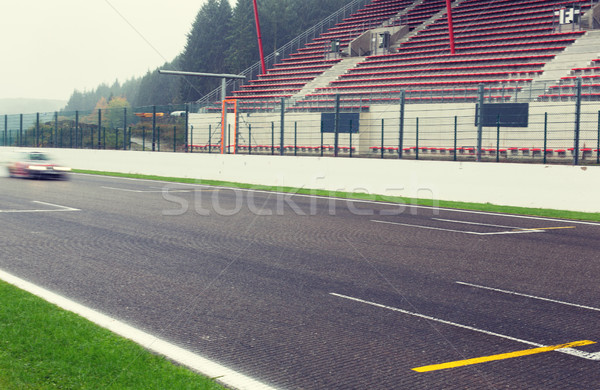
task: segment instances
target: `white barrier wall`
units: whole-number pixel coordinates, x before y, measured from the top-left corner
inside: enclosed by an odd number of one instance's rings
[[[73,149],[53,149],[48,152],[62,163],[80,169],[226,181],[277,186],[357,192],[414,198],[430,198],[442,200],[471,202],[592,212],[600,212],[600,167],[565,166],[559,165],[421,161],[412,160],[314,157],[226,155],[217,154],[82,150]],[[0,148],[0,162],[4,160],[2,156],[19,149],[13,148]]]

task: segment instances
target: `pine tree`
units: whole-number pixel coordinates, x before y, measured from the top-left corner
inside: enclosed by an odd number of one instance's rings
[[[239,73],[246,69],[255,63],[259,57],[259,52],[256,34],[256,29],[254,21],[253,3],[252,0],[237,0],[233,13],[231,24],[231,28],[227,36],[226,66],[234,73]]]
[[[225,54],[227,50],[227,43],[226,38],[229,32],[232,12],[228,0],[208,0],[201,8],[192,27],[181,60],[181,70],[210,73],[227,73],[228,69],[225,64]],[[219,85],[220,81],[212,78],[183,78],[181,84],[181,101],[191,101],[196,100]]]
[[[200,9],[190,31],[184,50],[176,60],[161,67],[167,69],[213,73],[240,73],[260,60],[256,34],[252,0],[238,0],[233,11],[228,0],[208,0]],[[124,96],[134,106],[160,105],[194,101],[219,86],[221,80],[205,78],[182,78],[160,75],[154,70],[141,77],[132,79],[124,83],[114,82],[112,86],[102,84],[92,91],[74,91],[64,111],[81,111],[92,110],[102,98],[109,102],[111,96],[116,97]],[[349,2],[349,0],[257,0],[261,22],[264,53],[268,55]]]

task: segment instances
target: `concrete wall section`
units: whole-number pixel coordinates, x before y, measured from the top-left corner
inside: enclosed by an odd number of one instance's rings
[[[415,198],[430,198],[442,200],[472,202],[593,212],[600,212],[600,167],[592,167],[527,164],[506,164],[463,162],[443,162],[431,161],[296,157],[200,154],[54,149],[49,152],[62,163],[81,169],[228,181],[256,184],[358,192]],[[0,161],[4,161],[15,148],[0,148]]]

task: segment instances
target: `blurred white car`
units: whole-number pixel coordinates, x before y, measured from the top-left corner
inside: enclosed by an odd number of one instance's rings
[[[56,164],[45,153],[34,151],[31,152],[21,152],[17,153],[17,157],[7,164],[8,170],[10,177],[28,178],[32,178],[36,179],[41,178],[67,179],[67,173],[71,171],[71,168]]]

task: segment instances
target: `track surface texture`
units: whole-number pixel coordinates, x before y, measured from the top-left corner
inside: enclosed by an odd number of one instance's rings
[[[585,340],[600,342],[600,225],[594,224],[412,207],[128,179],[73,174],[69,181],[40,181],[0,178],[0,268],[273,386],[284,389],[587,389],[600,388],[600,343],[427,372],[415,372],[414,368]]]

